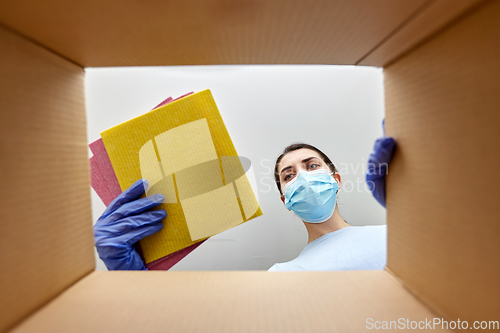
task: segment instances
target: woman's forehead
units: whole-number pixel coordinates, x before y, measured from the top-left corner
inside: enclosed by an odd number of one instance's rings
[[[288,153],[282,158],[278,166],[278,173],[283,168],[289,165],[294,165],[292,164],[300,163],[304,159],[312,156],[316,157],[321,161],[323,160],[322,159],[320,155],[315,151],[310,149],[304,148],[302,148]]]

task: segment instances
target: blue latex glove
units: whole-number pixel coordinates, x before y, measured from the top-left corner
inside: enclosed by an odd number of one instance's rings
[[[393,138],[385,136],[385,118],[382,124],[384,136],[377,139],[372,152],[368,160],[368,166],[366,176],[366,180],[369,188],[375,198],[382,206],[386,207],[386,187],[385,180],[388,170],[388,166],[392,158],[395,146],[395,142]]]
[[[134,248],[134,244],[141,239],[158,231],[163,227],[162,221],[168,214],[163,210],[147,211],[149,209],[159,205],[165,198],[160,194],[156,194],[150,197],[140,198],[144,193],[148,185],[147,181],[141,179],[136,182],[112,201],[94,226],[95,243],[97,251],[109,270],[146,270],[144,263],[140,256]]]

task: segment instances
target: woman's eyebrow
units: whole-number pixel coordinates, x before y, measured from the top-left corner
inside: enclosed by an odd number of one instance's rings
[[[302,163],[306,163],[312,159],[318,159],[317,157],[313,156],[311,157],[309,157],[302,160]],[[280,177],[283,172],[284,171],[292,168],[291,164],[290,166],[288,166],[282,169],[280,173]]]

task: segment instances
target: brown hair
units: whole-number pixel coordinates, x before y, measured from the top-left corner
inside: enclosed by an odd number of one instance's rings
[[[304,148],[312,150],[317,152],[322,158],[332,172],[334,173],[339,172],[329,158],[323,152],[317,148],[311,145],[304,143],[293,143],[286,147],[281,155],[277,158],[274,171],[275,175],[275,181],[277,185],[279,191],[281,195],[283,194],[280,187],[280,180],[278,172],[278,165],[283,157],[288,153],[296,150]]]

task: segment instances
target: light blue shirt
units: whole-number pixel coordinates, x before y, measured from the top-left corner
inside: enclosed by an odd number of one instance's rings
[[[297,258],[287,262],[274,264],[268,271],[324,271],[347,270],[379,270],[385,267],[387,259],[387,225],[372,225],[370,226],[355,226],[345,227],[335,231],[326,234],[306,245]]]

